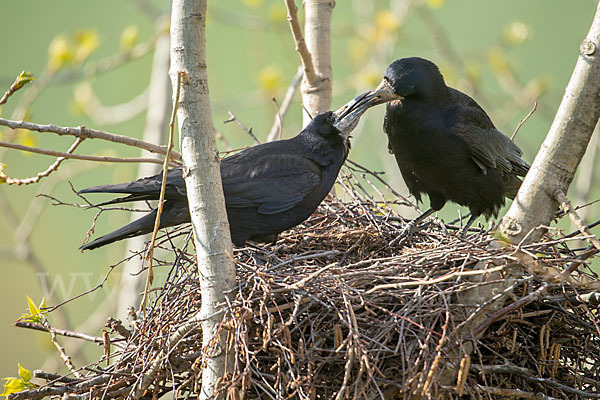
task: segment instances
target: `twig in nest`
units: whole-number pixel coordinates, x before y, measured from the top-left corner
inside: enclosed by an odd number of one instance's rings
[[[553,193],[556,199],[561,205],[564,211],[568,214],[570,218],[575,224],[579,229],[582,234],[586,236],[586,238],[596,249],[600,250],[600,242],[589,230],[585,223],[581,219],[577,213],[574,209],[566,196],[562,190],[558,189]]]

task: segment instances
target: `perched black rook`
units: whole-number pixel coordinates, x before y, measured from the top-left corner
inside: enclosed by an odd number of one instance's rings
[[[469,207],[472,216],[463,229],[464,234],[478,216],[496,217],[499,210],[505,203],[505,197],[514,198],[522,182],[519,178],[527,173],[529,166],[521,157],[522,151],[512,140],[496,129],[486,112],[469,96],[446,85],[438,67],[432,62],[422,58],[413,57],[396,60],[387,69],[383,80],[377,88],[355,102],[354,107],[368,107],[388,101],[383,128],[388,137],[388,148],[394,155],[402,175],[411,194],[420,202],[422,193],[428,194],[430,201],[430,209],[414,220],[409,229],[413,229],[416,223],[442,208],[448,200]]]
[[[350,149],[349,136],[361,116],[370,105],[354,106],[350,111],[346,105],[335,112],[326,112],[318,115],[296,136],[290,139],[261,144],[244,150],[221,161],[220,169],[227,213],[233,243],[239,247],[248,240],[269,242],[276,240],[278,234],[302,222],[310,216],[330,191]],[[160,224],[161,228],[190,222],[185,183],[180,167],[168,170],[164,206]],[[97,206],[133,201],[155,200],[159,199],[163,173],[127,183],[98,186],[82,190],[78,193],[115,193],[129,195],[102,203]],[[117,230],[81,246],[80,250],[93,249],[127,238],[152,232],[157,211],[153,211]]]

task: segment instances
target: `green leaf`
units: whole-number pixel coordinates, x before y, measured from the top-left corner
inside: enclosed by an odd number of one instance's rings
[[[4,385],[4,392],[0,394],[0,396],[7,396],[10,394],[19,392],[24,390],[28,388],[27,387],[26,383],[21,380],[21,379],[13,377],[8,377],[10,378],[3,378],[7,381]]]
[[[23,381],[28,383],[31,379],[33,376],[32,372],[29,370],[21,366],[20,363],[18,363],[19,375]]]
[[[32,299],[27,295],[29,311],[29,314],[24,314],[18,319],[21,321],[28,321],[38,323],[44,323],[45,317],[46,312],[41,310],[45,307],[45,298],[43,298],[41,303],[39,307],[35,305]]]
[[[32,315],[40,314],[40,310],[39,309],[34,303],[32,299],[28,296],[27,296],[30,314],[30,315],[34,316]]]

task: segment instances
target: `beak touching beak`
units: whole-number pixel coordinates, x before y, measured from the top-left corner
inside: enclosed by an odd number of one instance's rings
[[[384,79],[377,88],[371,91],[363,93],[358,96],[334,112],[336,119],[335,125],[338,130],[347,135],[355,128],[363,113],[373,106],[393,100],[402,100],[403,98],[395,93],[390,84]]]

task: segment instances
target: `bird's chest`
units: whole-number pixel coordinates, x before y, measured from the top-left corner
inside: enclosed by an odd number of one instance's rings
[[[418,109],[407,107],[403,109],[388,109],[384,128],[389,140],[389,148],[395,157],[403,176],[408,177],[416,183],[423,182],[441,181],[470,156],[458,138],[451,133],[451,123],[445,114],[426,108]]]

